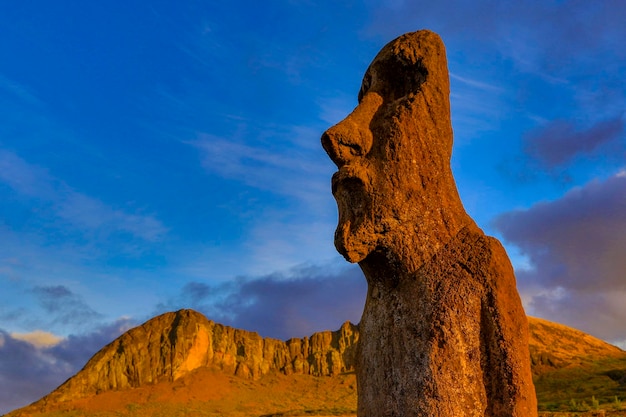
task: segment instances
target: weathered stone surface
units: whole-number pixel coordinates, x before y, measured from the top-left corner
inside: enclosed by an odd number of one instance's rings
[[[271,372],[292,373],[320,376],[330,376],[353,370],[358,332],[356,326],[346,321],[338,331],[317,332],[310,337],[285,341],[261,337],[257,333],[236,329],[210,321],[203,315],[192,310],[181,310],[155,317],[142,325],[130,330],[102,349],[90,359],[83,369],[53,392],[38,402],[41,406],[89,396],[106,391],[137,387],[162,381],[173,381],[200,367],[209,366],[220,368],[225,372],[246,378],[256,379]]]
[[[360,349],[357,355],[358,413],[360,417],[417,417],[502,416],[531,417],[537,415],[536,399],[530,369],[527,322],[516,287],[514,273],[504,249],[496,239],[485,236],[464,210],[451,171],[452,133],[449,105],[449,84],[444,45],[437,35],[427,30],[401,36],[384,47],[375,58],[364,76],[357,108],[341,122],[324,133],[321,144],[339,169],[332,179],[333,194],[338,202],[339,220],[334,240],[337,249],[349,262],[358,262],[368,281],[368,294],[360,328]]]

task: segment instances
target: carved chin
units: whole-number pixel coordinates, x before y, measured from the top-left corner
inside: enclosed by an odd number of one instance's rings
[[[340,222],[335,232],[335,237],[334,241],[337,251],[348,261],[352,263],[356,263],[361,261],[367,257],[376,247],[376,240],[373,233],[364,223],[355,228],[350,221]]]
[[[372,221],[372,200],[371,183],[366,170],[351,165],[342,167],[342,169],[333,175],[332,186],[333,194],[338,204],[339,220],[335,235],[335,246],[339,253],[343,255],[346,260],[353,263],[359,262],[369,255],[375,248],[377,242]]]

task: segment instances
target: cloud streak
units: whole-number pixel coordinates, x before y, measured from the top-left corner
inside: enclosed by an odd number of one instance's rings
[[[326,260],[336,256],[330,244],[335,224],[334,212],[335,205],[330,192],[330,179],[334,166],[319,145],[319,132],[312,128],[299,126],[279,127],[264,126],[260,129],[252,128],[250,133],[247,128],[242,126],[230,139],[208,134],[200,134],[197,140],[188,143],[199,151],[202,165],[207,172],[255,189],[269,199],[280,201],[280,211],[268,204],[258,207],[252,214],[241,211],[235,214],[251,219],[240,255],[246,254],[247,266],[244,273],[263,274],[311,261]],[[241,137],[247,137],[245,143]],[[296,240],[300,245],[293,245]]]
[[[50,325],[56,325],[71,326],[74,328],[84,328],[91,325],[103,316],[94,310],[85,303],[82,298],[75,294],[66,287],[62,285],[54,286],[36,286],[32,291],[36,298],[51,320]]]
[[[600,153],[603,147],[624,153],[626,143],[622,144],[620,140],[624,132],[624,121],[621,116],[607,120],[601,121],[586,129],[577,129],[573,123],[561,120],[552,121],[545,126],[530,132],[523,137],[523,145],[526,153],[541,164],[545,169],[551,169],[563,166],[578,156],[583,155],[589,156]]]
[[[67,225],[83,233],[96,233],[105,238],[115,234],[124,233],[144,241],[155,242],[162,240],[167,231],[164,225],[153,216],[130,213],[110,207],[101,201],[76,191],[38,166],[30,164],[12,152],[0,148],[0,180],[10,187],[21,196],[37,201],[45,211],[49,211],[54,214],[55,219],[63,223],[60,227]],[[50,218],[48,222],[55,222]]]
[[[268,127],[262,132],[255,132],[260,136],[256,145],[244,144],[238,137],[246,134],[244,129],[230,138],[226,138],[204,133],[200,134],[197,140],[189,143],[201,151],[202,165],[207,171],[218,174],[228,179],[235,180],[258,189],[294,198],[300,201],[316,204],[328,191],[327,187],[331,164],[323,155],[320,148],[311,148],[310,143],[319,144],[319,139],[311,129],[292,127],[284,130]],[[253,142],[248,138],[248,143]]]

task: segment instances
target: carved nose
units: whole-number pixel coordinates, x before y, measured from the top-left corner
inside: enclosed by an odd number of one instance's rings
[[[372,135],[368,128],[363,129],[363,127],[359,126],[349,117],[324,132],[321,139],[323,148],[324,148],[333,162],[339,167],[355,159],[363,156],[367,154],[371,148],[372,144]]]
[[[321,137],[322,145],[334,163],[339,167],[353,160],[364,156],[368,154],[373,144],[373,136],[370,128],[370,124],[376,112],[382,104],[383,100],[381,96],[376,93],[367,93],[361,100],[359,104],[350,115],[336,125],[327,130]]]

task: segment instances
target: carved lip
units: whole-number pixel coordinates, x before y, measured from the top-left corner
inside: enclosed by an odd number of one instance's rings
[[[369,192],[371,187],[371,182],[367,170],[360,166],[348,165],[343,165],[338,171],[333,174],[331,183],[332,185],[332,193],[335,194],[339,188],[349,183],[353,184],[358,183],[359,186],[363,187],[364,191]]]

